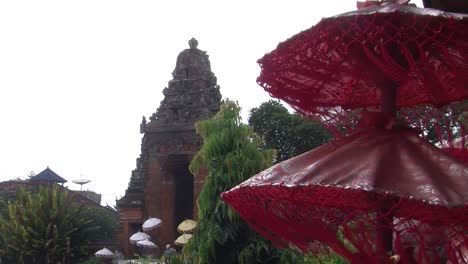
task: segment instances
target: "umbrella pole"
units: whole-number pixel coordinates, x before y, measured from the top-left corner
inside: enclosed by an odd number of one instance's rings
[[[387,198],[382,202],[382,207],[380,213],[383,214],[379,217],[377,214],[378,219],[377,220],[377,236],[376,243],[377,241],[376,250],[377,256],[382,257],[382,261],[387,261],[393,253],[393,216],[390,212],[391,206],[389,198]]]
[[[396,92],[397,86],[393,84],[394,85],[390,84],[390,86],[388,83],[384,85],[381,85],[381,93],[382,111],[386,116],[387,117],[394,117],[396,112]]]
[[[382,211],[383,217],[377,221],[377,236],[379,245],[377,245],[377,252],[379,256],[384,256],[386,259],[383,261],[387,261],[387,256],[390,257],[393,251],[393,216],[390,212],[391,208],[391,200],[387,197],[382,204]],[[395,117],[396,113],[396,93],[397,85],[393,83],[385,83],[380,86],[381,92],[382,111],[386,118],[390,119]]]

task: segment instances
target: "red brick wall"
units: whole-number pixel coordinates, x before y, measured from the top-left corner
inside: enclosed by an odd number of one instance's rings
[[[133,253],[132,246],[127,239],[132,235],[131,224],[140,221],[142,223],[150,217],[155,217],[163,220],[160,228],[147,232],[155,243],[162,249],[168,244],[172,244],[179,235],[176,231],[176,228],[179,223],[175,223],[175,212],[174,208],[175,202],[175,176],[167,166],[171,161],[169,157],[170,154],[183,155],[187,155],[187,165],[189,163],[200,147],[196,144],[184,144],[182,148],[176,149],[172,146],[164,144],[155,144],[150,147],[149,151],[150,155],[147,167],[147,176],[146,185],[144,191],[144,202],[143,207],[140,211],[132,209],[124,208],[120,208],[122,226],[120,238],[121,244],[125,253],[129,256]],[[204,169],[194,180],[193,214],[192,219],[197,219],[197,211],[196,200],[204,183],[206,172]]]
[[[120,220],[121,228],[118,237],[120,244],[125,255],[129,256],[133,255],[134,251],[134,246],[130,243],[129,239],[131,235],[132,235],[139,230],[134,230],[133,225],[139,225],[141,229],[143,215],[143,211],[139,208],[125,208],[120,210],[119,211]]]

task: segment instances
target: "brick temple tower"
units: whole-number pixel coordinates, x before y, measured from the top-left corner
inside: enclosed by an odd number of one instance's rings
[[[143,134],[140,156],[137,160],[136,169],[132,171],[129,185],[124,197],[117,201],[121,225],[120,237],[121,245],[126,254],[132,254],[132,247],[129,243],[129,237],[140,229],[144,221],[149,217],[156,217],[162,220],[162,225],[150,234],[160,248],[167,243],[172,243],[178,235],[176,230],[178,223],[188,218],[196,218],[196,199],[204,182],[204,175],[193,176],[188,169],[191,160],[201,147],[202,139],[196,134],[194,125],[197,121],[212,117],[219,109],[221,102],[221,96],[215,75],[211,70],[208,55],[197,48],[198,42],[192,38],[189,42],[190,48],[183,51],[178,55],[175,69],[172,74],[173,78],[163,90],[164,98],[156,112],[150,118],[148,123],[144,117],[139,131]]]

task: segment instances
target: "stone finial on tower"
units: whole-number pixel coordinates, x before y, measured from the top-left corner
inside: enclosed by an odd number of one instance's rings
[[[190,49],[197,49],[198,43],[198,41],[194,38],[192,37],[189,41],[189,45]]]
[[[206,52],[201,50],[197,48],[198,42],[195,38],[189,39],[189,44],[190,48],[183,51],[178,55],[177,59],[176,66],[173,72],[173,76],[175,80],[185,80],[197,78],[207,79],[211,79],[215,78],[213,73],[211,71],[209,57]]]

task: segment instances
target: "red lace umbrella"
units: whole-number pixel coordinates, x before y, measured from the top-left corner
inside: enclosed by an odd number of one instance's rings
[[[447,153],[451,155],[455,158],[465,163],[468,163],[468,132],[467,128],[468,120],[468,100],[463,100],[465,101],[454,102],[442,107],[435,107],[431,105],[421,105],[409,108],[401,109],[398,114],[398,117],[406,123],[423,131],[424,137],[434,144],[440,147]]]
[[[383,97],[391,101],[396,97],[396,107],[413,124],[425,128],[433,122],[440,142],[450,142],[451,131],[443,124],[432,121],[440,116],[440,111],[452,111],[443,107],[453,102],[468,98],[468,35],[466,31],[468,27],[468,15],[449,13],[432,9],[422,9],[406,5],[391,4],[383,7],[375,6],[324,19],[315,26],[292,37],[279,45],[276,49],[259,60],[262,71],[257,81],[273,97],[282,99],[302,114],[312,118],[316,118],[334,128],[335,136],[340,137],[342,130],[355,131],[365,109],[372,111],[379,111]],[[418,113],[406,108],[416,106],[426,107],[425,111]],[[456,111],[465,112],[468,108],[465,103]],[[456,122],[461,120],[447,120],[447,122]]]
[[[452,141],[451,141],[449,145],[442,148],[443,150],[452,156],[465,163],[466,164],[468,164],[468,156],[467,152],[468,148],[468,135],[463,136]]]
[[[308,117],[316,118],[338,131],[346,130],[358,133],[321,147],[308,153],[284,162],[258,175],[223,195],[224,199],[230,204],[259,232],[282,245],[291,242],[303,250],[311,250],[317,242],[324,244],[356,263],[385,263],[388,259],[388,252],[392,251],[401,256],[402,263],[429,263],[448,260],[463,263],[468,245],[467,167],[406,129],[395,128],[395,112],[399,110],[398,117],[414,126],[425,128],[432,124],[440,145],[452,141],[451,133],[462,133],[464,128],[460,121],[468,108],[463,100],[468,99],[468,68],[467,64],[468,52],[467,16],[408,6],[391,4],[384,7],[372,7],[323,20],[312,28],[289,39],[259,61],[262,71],[257,81],[273,96],[283,100]]]
[[[281,246],[285,246],[290,242],[305,251],[313,250],[319,241],[354,263],[385,263],[390,256],[386,251],[392,251],[401,257],[402,263],[442,263],[448,259],[455,263],[464,257],[463,251],[468,248],[467,232],[468,228],[468,168],[421,138],[412,129],[394,128],[390,130],[374,129],[323,145],[311,151],[278,164],[262,172],[222,195],[223,199],[233,207],[255,230]]]

